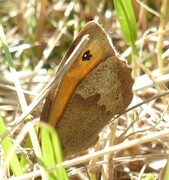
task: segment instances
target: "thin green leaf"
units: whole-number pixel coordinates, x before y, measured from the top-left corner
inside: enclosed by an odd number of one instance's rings
[[[54,167],[57,163],[59,165],[57,170],[56,173],[53,174],[49,173],[50,178],[53,179],[53,177],[55,177],[54,179],[64,180],[68,180],[68,177],[66,172],[64,168],[60,165],[63,161],[62,153],[60,144],[58,134],[57,136],[56,130],[52,127],[48,125],[47,126],[43,126],[41,130],[41,139],[42,149],[44,161],[45,166],[48,168]]]
[[[168,180],[169,178],[169,158],[168,161],[166,165],[164,176],[163,180]]]
[[[38,161],[38,165],[39,164],[42,175],[44,177],[47,179],[49,179],[48,172],[46,172],[46,170],[44,169],[46,169],[44,164],[45,164],[42,153],[40,145],[38,139],[37,134],[34,127],[31,123],[27,123],[29,124],[29,133],[30,137],[33,147],[34,151]]]
[[[14,84],[17,90],[17,92],[16,90],[18,96],[21,107],[23,111],[27,108],[27,104],[23,93],[21,85],[19,81],[19,79],[16,72],[15,66],[13,62],[13,60],[11,54],[9,50],[8,44],[4,33],[2,24],[0,22],[0,36],[2,43],[3,49],[5,53],[6,59],[8,63],[11,74],[11,75],[13,79]]]
[[[9,163],[11,170],[15,176],[19,176],[24,174],[18,158],[14,149],[14,147],[10,138],[9,137],[8,135],[1,143],[3,149],[8,161],[9,161]],[[0,136],[2,136],[6,131],[6,130],[5,126],[1,117],[0,118]],[[11,152],[12,151],[14,152]]]
[[[136,41],[137,37],[137,28],[135,16],[131,2],[131,0],[114,0],[114,3],[118,18],[119,21],[121,26],[121,29],[123,33],[125,40],[128,44],[132,44],[131,43]]]
[[[59,164],[58,171],[58,175],[61,180],[67,180],[69,179],[65,170],[65,168],[64,168],[60,165],[63,161],[63,159],[61,147],[58,134],[57,134],[55,129],[53,128],[52,127],[51,136],[51,137],[53,145],[55,155],[57,164]]]
[[[48,168],[52,167],[56,165],[55,156],[53,151],[52,140],[51,142],[49,131],[47,129],[42,127],[41,132],[41,137],[42,137],[41,139],[42,151],[44,162],[45,168]],[[57,175],[57,173],[55,172],[51,172],[53,173],[49,173],[50,179],[56,179]]]

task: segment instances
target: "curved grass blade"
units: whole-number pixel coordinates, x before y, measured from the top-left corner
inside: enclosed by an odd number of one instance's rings
[[[9,164],[11,170],[15,176],[19,176],[24,174],[24,173],[21,166],[17,155],[14,149],[13,143],[12,142],[8,135],[1,143],[2,147],[7,158],[7,160]],[[5,126],[1,117],[0,118],[0,137],[5,131],[6,133],[6,129]],[[13,152],[10,151],[13,150]]]
[[[123,33],[125,40],[128,44],[131,44],[132,41],[136,41],[137,39],[137,28],[136,21],[133,9],[131,2],[131,0],[114,0],[114,3],[117,14],[118,19],[121,26],[121,29]]]

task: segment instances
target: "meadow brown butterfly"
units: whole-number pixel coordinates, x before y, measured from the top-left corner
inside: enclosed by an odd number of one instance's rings
[[[95,144],[99,133],[102,129],[115,115],[120,114],[125,110],[133,98],[132,91],[133,80],[131,76],[131,70],[127,65],[126,61],[120,60],[114,48],[105,32],[100,25],[94,22],[89,22],[81,31],[76,38],[63,59],[61,63],[60,68],[64,66],[65,62],[81,39],[85,35],[89,34],[89,41],[86,47],[82,51],[69,69],[60,81],[58,85],[53,89],[47,97],[41,115],[41,120],[47,122],[56,128],[59,135],[63,151],[65,157],[79,152],[85,150]]]

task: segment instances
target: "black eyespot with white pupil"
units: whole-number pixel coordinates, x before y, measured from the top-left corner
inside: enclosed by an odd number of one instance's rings
[[[90,50],[88,50],[83,54],[82,58],[82,61],[90,60],[92,56],[92,54],[90,54]]]

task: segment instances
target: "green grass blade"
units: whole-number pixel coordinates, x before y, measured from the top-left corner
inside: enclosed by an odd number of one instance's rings
[[[19,79],[17,75],[11,54],[9,50],[8,44],[4,33],[2,24],[0,22],[0,38],[2,42],[3,49],[6,57],[11,74],[11,76],[13,79],[14,84],[17,90],[16,92],[17,92],[18,97],[21,107],[23,111],[27,108],[27,104],[23,93],[22,88],[20,84]]]
[[[6,156],[9,161],[10,168],[13,173],[15,176],[19,176],[24,174],[18,158],[14,150],[13,149],[14,147],[10,138],[9,137],[8,135],[1,143],[3,149]],[[5,134],[6,130],[5,126],[2,119],[0,116],[0,136],[3,135],[4,132]],[[10,151],[13,150],[13,152]]]
[[[43,177],[46,177],[44,178],[49,179],[48,172],[46,172],[45,164],[43,156],[39,142],[37,135],[37,134],[34,127],[32,123],[28,123],[29,125],[29,132],[30,138],[35,154],[37,158],[38,163]]]
[[[131,48],[136,48],[133,46],[135,46],[134,44],[137,39],[137,26],[135,17],[133,9],[131,2],[131,0],[114,0],[115,10],[116,8],[117,15],[121,28],[122,32],[124,36],[125,41],[133,47]]]
[[[41,138],[42,150],[44,161],[45,167],[48,168],[54,167],[57,164],[61,164],[63,161],[62,153],[60,145],[59,138],[57,134],[55,129],[52,127],[48,125],[49,126],[42,126],[41,133]],[[68,178],[67,174],[64,168],[60,165],[56,171],[53,173],[49,173],[50,179],[56,179],[63,180],[67,180]]]
[[[166,166],[163,180],[168,180],[169,178],[169,158]]]
[[[52,142],[50,138],[50,134],[48,130],[46,128],[42,128],[41,131],[42,140],[41,143],[42,147],[42,151],[43,155],[45,168],[49,168],[55,166],[56,164],[55,158],[53,150]],[[49,173],[50,179],[56,179],[57,175],[56,171],[54,172]]]
[[[53,128],[52,127],[51,136],[52,142],[53,144],[54,152],[56,160],[57,165],[58,164],[61,164],[63,161],[62,151],[61,148],[58,134],[57,134],[55,129]],[[60,165],[58,169],[58,175],[61,180],[67,180],[69,179],[65,170],[65,168],[64,168]]]

